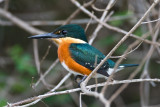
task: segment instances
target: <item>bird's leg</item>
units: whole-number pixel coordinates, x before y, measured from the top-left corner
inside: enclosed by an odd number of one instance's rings
[[[82,75],[76,75],[75,77],[75,81],[78,83],[83,77]]]
[[[84,76],[83,77],[78,84],[79,88],[80,86],[80,84],[88,77],[86,75]]]
[[[114,80],[112,77],[109,82],[113,82]]]

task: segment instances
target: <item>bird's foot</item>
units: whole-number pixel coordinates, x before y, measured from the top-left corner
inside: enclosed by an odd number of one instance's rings
[[[75,79],[75,82],[79,83],[83,77],[82,75],[76,75],[74,81]]]
[[[112,77],[109,82],[111,82],[115,81]]]
[[[83,77],[78,83],[78,87],[80,87],[80,84],[88,77],[86,75],[84,76]]]

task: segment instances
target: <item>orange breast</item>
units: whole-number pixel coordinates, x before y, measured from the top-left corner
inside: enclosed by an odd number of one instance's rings
[[[58,56],[61,63],[64,62],[66,62],[64,63],[68,66],[69,70],[70,68],[71,70],[84,75],[89,75],[91,72],[91,70],[87,69],[89,68],[83,67],[83,66],[79,64],[71,58],[71,53],[70,55],[69,49],[70,43],[62,43],[64,44],[60,44],[58,50]]]

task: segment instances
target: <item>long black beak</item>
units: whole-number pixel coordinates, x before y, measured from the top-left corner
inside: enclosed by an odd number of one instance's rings
[[[62,38],[64,36],[62,35],[57,35],[53,33],[47,33],[45,34],[36,35],[32,36],[31,36],[27,38],[34,39],[43,39],[56,38]]]

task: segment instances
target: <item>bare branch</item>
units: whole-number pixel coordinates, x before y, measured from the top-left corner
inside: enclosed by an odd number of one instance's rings
[[[110,0],[105,10],[107,11],[104,11],[100,19],[100,21],[106,23],[107,21],[113,13],[113,12],[110,13],[106,19],[105,18],[108,13],[109,9],[112,8],[116,1],[117,0]],[[101,23],[99,23],[92,35],[90,40],[89,43],[90,44],[92,44],[93,41],[96,37],[98,33],[103,26]]]
[[[33,42],[33,48],[35,61],[36,66],[39,76],[40,74],[40,64],[38,50],[38,41],[34,39]]]
[[[42,58],[40,62],[41,65],[42,63],[45,59],[49,53],[51,46],[52,45],[49,45],[46,51],[46,52]]]
[[[138,44],[135,48],[128,52],[120,56],[110,56],[110,58],[119,58],[123,57],[121,58],[126,59],[125,56],[133,52],[139,48],[141,46],[142,42],[140,44],[139,42],[139,46]]]
[[[71,89],[63,91],[55,92],[48,93],[41,95],[26,99],[27,100],[23,100],[19,102],[15,103],[8,103],[8,106],[5,107],[8,107],[18,106],[20,107],[19,105],[25,104],[39,99],[43,99],[50,96],[58,95],[71,93],[76,92],[81,90],[81,88],[74,88],[76,89]],[[156,82],[160,82],[160,79],[134,79],[132,80],[127,80],[117,81],[109,82],[107,85],[112,85],[123,84],[130,83],[145,82],[143,81],[149,82],[153,81]],[[91,89],[89,88],[94,88],[97,87],[95,86],[100,87],[105,85],[107,84],[105,83],[101,83],[97,84],[87,86],[85,87]]]
[[[9,2],[9,0],[5,0],[5,3],[4,8],[7,12],[9,5],[10,0]]]
[[[39,84],[42,79],[43,81],[44,76],[45,78],[46,76],[53,68],[54,66],[55,68],[55,66],[59,61],[59,59],[57,58],[46,71],[42,76],[41,74],[41,76],[38,81],[37,81],[33,87],[34,88]]]
[[[69,16],[67,20],[62,24],[64,25],[70,23],[72,20],[81,10],[79,8],[75,10],[72,14],[72,15]],[[91,0],[90,2],[84,4],[84,5],[82,6],[87,7],[91,5],[95,2],[95,0]]]
[[[160,18],[158,18],[158,19],[150,21],[140,23],[142,24],[146,24],[155,22],[160,21]]]
[[[25,22],[13,15],[7,11],[3,10],[5,9],[0,8],[0,15],[8,19],[21,28],[32,34],[41,34],[45,33],[45,32],[35,28],[31,26]]]

